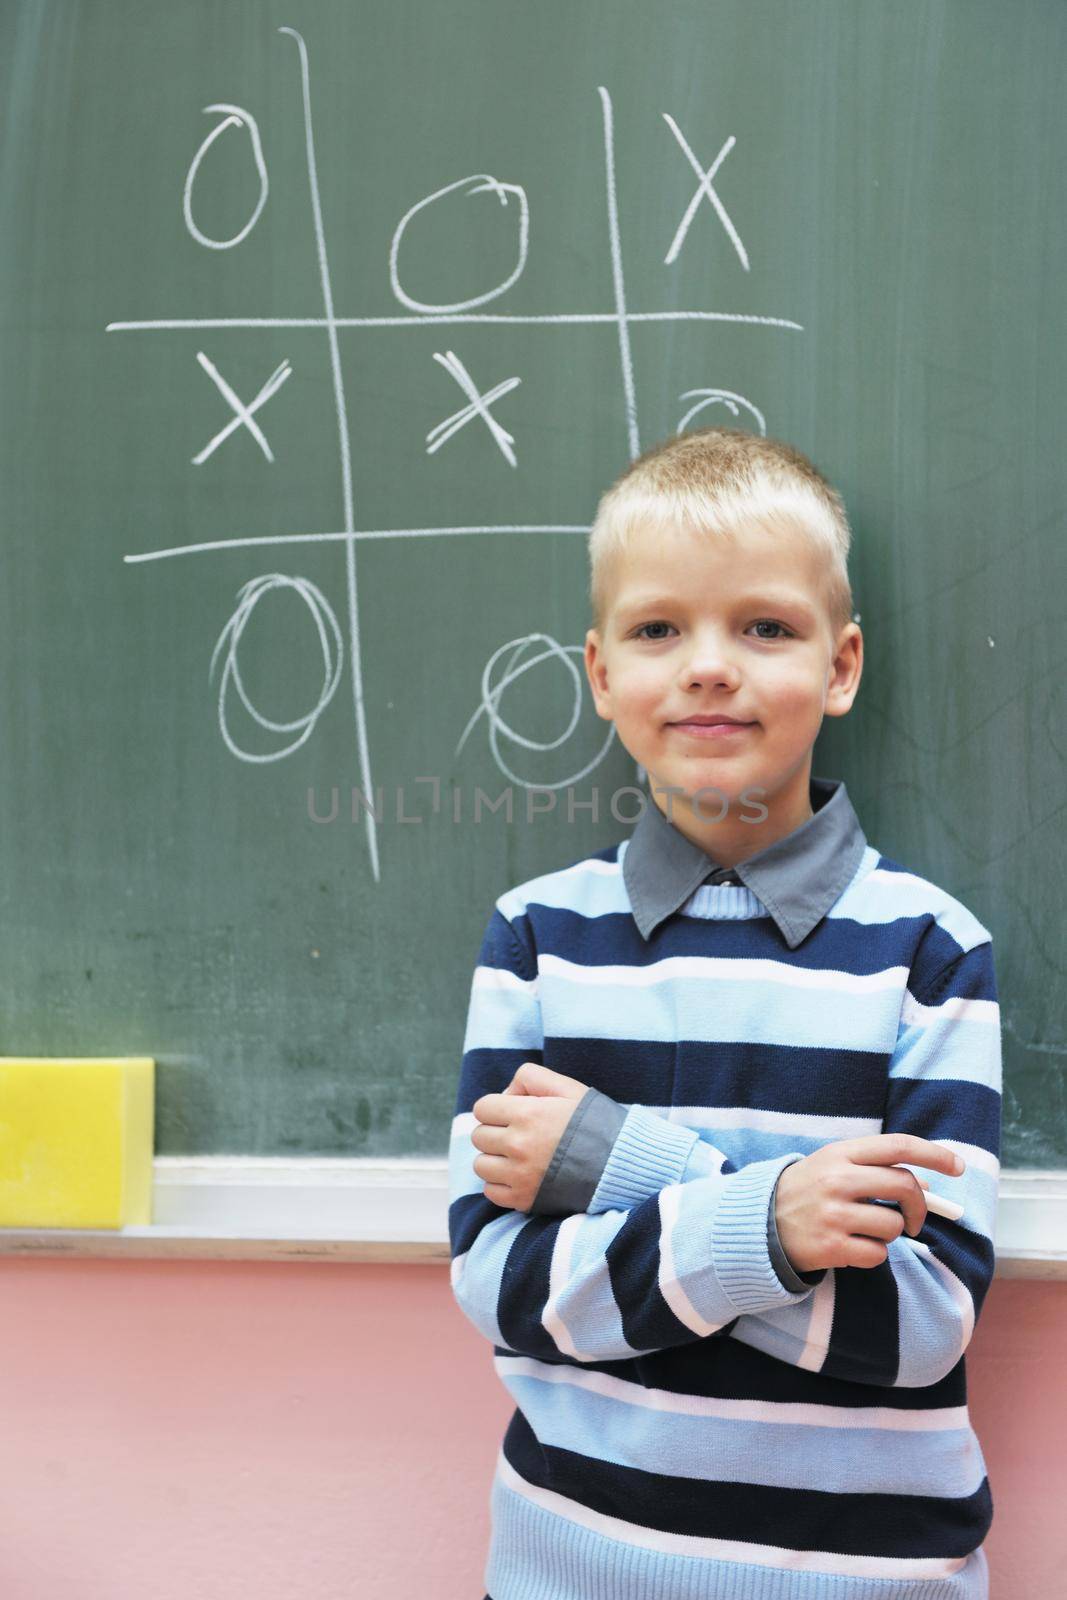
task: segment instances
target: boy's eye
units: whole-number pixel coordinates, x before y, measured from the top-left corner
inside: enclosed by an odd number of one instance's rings
[[[772,619],[760,619],[751,625],[754,628],[767,628],[779,630],[776,634],[761,634],[758,636],[769,641],[778,637],[790,637],[790,631],[782,624]],[[635,630],[635,637],[646,637],[655,642],[663,638],[663,634],[649,635],[648,629],[669,629],[672,625],[660,621],[643,625]]]

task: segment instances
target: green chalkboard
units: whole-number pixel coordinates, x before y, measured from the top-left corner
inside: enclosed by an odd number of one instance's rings
[[[795,441],[842,488],[855,527],[854,586],[868,651],[856,708],[819,737],[815,773],[844,776],[870,841],[956,893],[995,933],[1005,1032],[1005,1164],[1067,1166],[1064,994],[1064,641],[1067,190],[1063,186],[1067,12],[1060,0],[716,0],[716,4],[391,0],[11,0],[1,9],[0,362],[0,752],[0,1053],[150,1054],[157,1059],[159,1152],[392,1156],[444,1153],[472,965],[493,900],[506,887],[624,837],[629,825],[565,806],[634,783],[633,763],[591,706],[579,655],[587,623],[585,532],[600,492],[635,452],[685,425],[738,424]]]

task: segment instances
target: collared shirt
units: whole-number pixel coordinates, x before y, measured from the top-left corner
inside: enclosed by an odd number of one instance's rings
[[[840,896],[856,871],[867,842],[842,780],[809,779],[809,792],[813,815],[796,829],[730,868],[718,867],[706,851],[683,835],[651,799],[639,819],[624,856],[623,876],[639,931],[647,941],[660,923],[680,908],[702,882],[739,881],[765,905],[791,950],[801,943]]]
[[[703,883],[742,885],[756,895],[771,915],[790,950],[796,948],[826,914],[858,870],[867,842],[842,780],[809,779],[809,792],[813,815],[788,834],[731,867],[718,866],[704,850],[681,833],[650,798],[624,851],[623,877],[639,932],[647,942],[661,923],[677,912]],[[627,1110],[601,1091],[590,1088],[569,1118],[529,1212],[573,1214],[584,1211],[596,1190]],[[795,1273],[778,1238],[773,1191],[768,1209],[768,1245],[774,1267],[785,1286],[796,1293],[821,1280],[825,1269],[802,1276]]]

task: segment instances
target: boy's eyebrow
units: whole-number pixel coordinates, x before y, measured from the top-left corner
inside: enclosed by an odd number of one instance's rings
[[[803,614],[812,620],[816,617],[816,611],[810,600],[804,594],[794,591],[759,590],[739,596],[737,601],[739,605],[789,609]]]
[[[617,615],[621,618],[627,618],[632,614],[658,609],[670,609],[679,604],[678,596],[653,595],[646,598],[638,598],[630,601],[617,609]]]

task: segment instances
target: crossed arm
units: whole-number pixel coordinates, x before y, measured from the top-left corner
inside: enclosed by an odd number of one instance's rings
[[[692,1132],[634,1105],[626,1111],[586,1211],[564,1216],[525,1215],[492,1203],[474,1166],[474,1105],[482,1095],[505,1092],[523,1061],[539,1058],[543,1044],[531,957],[506,919],[494,912],[475,971],[450,1159],[453,1282],[460,1306],[494,1343],[551,1359],[614,1360],[714,1335],[733,1337],[793,1365],[866,1384],[927,1386],[951,1371],[968,1343],[992,1274],[1000,1121],[999,1022],[989,941],[957,954],[906,998],[888,1080],[883,1129],[938,1140],[965,1155],[968,1173],[950,1191],[966,1208],[958,1224],[929,1213],[917,1237],[892,1239],[879,1266],[830,1268],[800,1292],[790,1291],[774,1269],[767,1226],[770,1200],[782,1169],[805,1155],[799,1150],[728,1173],[722,1155]]]
[[[621,1194],[613,1186],[625,1175],[627,1108],[598,1090],[537,1063],[525,1061],[502,1094],[485,1095],[472,1107],[479,1124],[470,1135],[481,1153],[474,1162],[475,1171],[486,1180],[484,1194],[497,1205],[533,1214],[570,1215],[607,1209],[598,1194],[611,1164],[614,1204],[633,1204],[659,1191],[658,1165],[636,1169]],[[770,1193],[767,1217],[768,1251],[778,1279],[795,1294],[821,1281],[826,1269],[797,1274],[780,1241],[776,1221],[777,1182]],[[734,1169],[733,1164],[700,1140],[680,1181]],[[656,1147],[664,1124],[658,1118],[646,1130]]]

